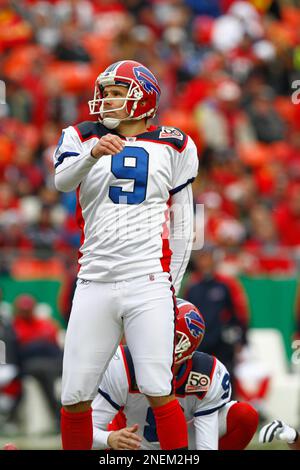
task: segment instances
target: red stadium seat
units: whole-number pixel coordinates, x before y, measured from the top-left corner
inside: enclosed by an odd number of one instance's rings
[[[40,45],[30,44],[26,45],[19,46],[11,50],[7,58],[4,60],[3,69],[4,74],[9,78],[14,80],[19,81],[27,74],[30,69],[33,62],[39,59],[45,55],[45,51]]]
[[[52,80],[60,85],[63,91],[68,92],[79,93],[90,89],[92,90],[94,85],[95,77],[97,73],[90,64],[85,64],[72,62],[54,61],[47,67],[46,72],[50,81]]]
[[[268,162],[270,158],[270,147],[264,144],[260,143],[254,143],[250,144],[241,144],[239,147],[239,153],[240,157],[244,164],[252,167],[256,167],[261,166]]]
[[[13,278],[18,279],[50,279],[48,278],[57,279],[62,278],[64,274],[64,267],[62,262],[58,259],[54,258],[47,260],[42,260],[34,258],[28,258],[24,259],[20,258],[13,262],[11,269],[11,274]]]

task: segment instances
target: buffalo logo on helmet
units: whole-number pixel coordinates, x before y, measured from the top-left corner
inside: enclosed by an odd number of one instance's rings
[[[159,97],[160,94],[160,90],[159,90],[157,81],[154,76],[146,67],[143,66],[133,67],[134,74],[137,80],[147,93],[151,93],[151,95],[154,91]]]
[[[194,310],[190,310],[189,312],[185,314],[185,321],[188,328],[190,332],[193,337],[198,338],[202,335],[204,335],[204,329],[205,327],[203,321],[198,313]]]

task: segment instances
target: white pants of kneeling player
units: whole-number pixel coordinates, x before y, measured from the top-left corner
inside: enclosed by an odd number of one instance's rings
[[[93,400],[96,395],[99,384],[111,358],[115,352],[124,331],[126,339],[134,364],[137,383],[141,392],[151,396],[162,396],[171,394],[173,353],[174,349],[175,316],[171,286],[168,273],[159,273],[152,276],[147,275],[125,281],[106,283],[78,280],[74,298],[66,336],[63,365],[62,392],[62,405],[71,405],[84,401]]]

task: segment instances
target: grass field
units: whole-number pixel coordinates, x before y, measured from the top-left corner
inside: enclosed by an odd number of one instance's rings
[[[27,437],[25,436],[11,437],[0,436],[0,449],[8,442],[14,442],[20,450],[56,450],[61,448],[60,446],[61,444],[60,435],[49,435],[47,436],[33,436]],[[289,450],[286,444],[277,441],[270,444],[263,445],[258,443],[258,436],[256,435],[246,450],[261,450],[265,451],[270,450]]]

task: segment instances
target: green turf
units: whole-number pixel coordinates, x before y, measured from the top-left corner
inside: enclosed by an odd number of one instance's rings
[[[10,436],[10,437],[0,436],[0,450],[3,446],[3,445],[9,442],[13,442],[19,449],[24,450],[56,450],[61,448],[61,442],[60,435],[53,435],[49,436],[19,436],[14,438]],[[247,450],[288,450],[288,446],[284,443],[276,441],[272,443],[268,444],[259,444],[257,434],[248,446]]]

